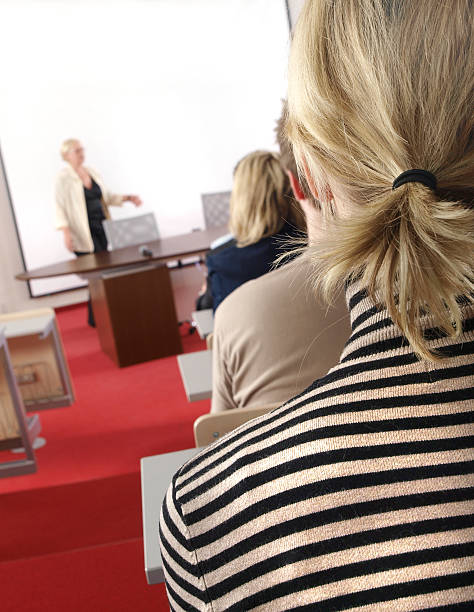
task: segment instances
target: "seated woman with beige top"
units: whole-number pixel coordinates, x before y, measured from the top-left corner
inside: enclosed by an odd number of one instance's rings
[[[301,391],[336,364],[343,347],[350,334],[350,323],[344,297],[341,293],[329,307],[317,298],[308,281],[311,271],[311,263],[300,255],[288,263],[240,286],[225,299],[215,313],[212,341],[213,359],[211,412],[215,413],[235,409],[273,409]],[[307,242],[313,245],[321,236],[321,210],[298,176],[295,159],[285,133],[286,106],[278,123],[276,132],[280,151],[280,162],[291,184],[294,196],[303,212],[307,227]]]

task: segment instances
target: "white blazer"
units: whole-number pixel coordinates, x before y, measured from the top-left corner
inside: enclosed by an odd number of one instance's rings
[[[60,172],[56,181],[56,200],[55,223],[56,230],[69,226],[72,240],[74,251],[91,252],[95,251],[90,231],[83,182],[71,166],[67,164]],[[100,176],[92,168],[85,168],[90,175],[99,186],[102,192],[102,201],[106,218],[109,218],[108,206],[122,206],[122,196],[111,192],[106,189]]]

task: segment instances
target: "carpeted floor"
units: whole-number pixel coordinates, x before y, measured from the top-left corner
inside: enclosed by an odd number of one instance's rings
[[[76,402],[72,407],[41,412],[42,434],[47,440],[47,445],[37,451],[38,470],[36,474],[0,480],[0,608],[3,612],[109,610],[166,610],[167,604],[164,586],[147,586],[144,574],[139,469],[140,457],[193,447],[192,423],[199,415],[209,411],[209,401],[187,403],[175,356],[119,370],[100,349],[96,332],[85,325],[85,306],[79,306],[58,311],[58,320],[76,393]],[[189,352],[205,348],[202,340],[182,329],[184,351]]]
[[[168,609],[164,585],[146,585],[143,573],[143,559],[142,542],[141,538],[106,545],[43,556],[0,564],[1,587],[0,594],[2,612],[60,612],[162,612]]]
[[[0,560],[11,560],[39,556],[140,537],[141,533],[141,511],[140,482],[136,472],[100,479],[6,494],[1,497],[2,535],[0,542]]]

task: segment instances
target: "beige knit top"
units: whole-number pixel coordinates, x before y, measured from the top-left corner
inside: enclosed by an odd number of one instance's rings
[[[300,257],[274,270],[242,285],[234,291],[220,304],[215,313],[212,349],[213,353],[212,394],[211,412],[243,408],[276,408],[307,387],[314,379],[323,375],[338,362],[341,351],[350,334],[349,319],[343,295],[339,297],[331,307],[319,303],[308,281],[311,272],[309,260]]]
[[[419,361],[385,311],[379,311],[354,284],[347,291],[353,331],[338,365],[300,395],[262,417],[249,422],[201,452],[178,471],[165,499],[160,523],[162,555],[171,610],[268,610],[272,612],[295,610],[436,610],[469,609],[468,601],[474,601],[473,522],[474,308],[466,305],[463,332],[455,341],[443,337],[426,322],[426,335],[446,358],[437,363]]]

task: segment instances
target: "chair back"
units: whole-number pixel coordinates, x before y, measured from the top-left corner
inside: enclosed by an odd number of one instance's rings
[[[216,413],[208,413],[197,418],[194,423],[194,435],[196,447],[202,447],[212,443],[227,433],[232,431],[249,420],[265,414],[270,411],[272,407],[264,408],[249,408],[237,409]]]
[[[104,230],[111,249],[112,250],[143,244],[159,239],[159,234],[154,213],[148,213],[141,215],[116,220],[108,219],[103,221]]]
[[[231,191],[221,192],[201,194],[202,204],[205,224],[205,228],[208,229],[227,225],[230,217],[230,201]]]

